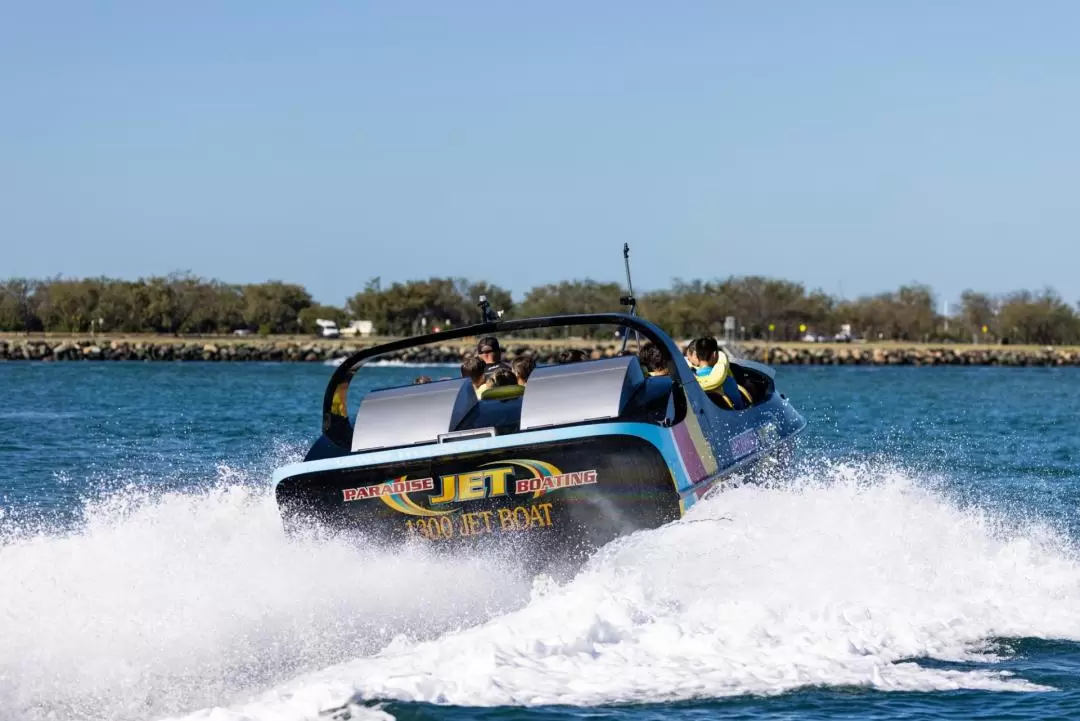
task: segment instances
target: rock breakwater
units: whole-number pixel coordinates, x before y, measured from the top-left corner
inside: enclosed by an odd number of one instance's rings
[[[854,345],[847,347],[816,347],[812,344],[777,346],[746,344],[735,349],[738,356],[774,365],[868,365],[939,366],[944,365],[977,366],[1039,366],[1043,367],[1064,366],[1080,366],[1080,349],[1047,347],[1041,348],[999,346],[994,348],[955,346],[926,346]]]
[[[225,342],[189,341],[59,340],[31,339],[0,339],[0,361],[192,361],[215,362],[326,362],[345,357],[363,348],[364,344],[348,343],[263,341]],[[1080,366],[1080,349],[1015,347],[862,345],[767,344],[748,343],[731,346],[734,355],[774,365],[877,365],[928,366],[951,365],[986,366]],[[383,360],[420,364],[459,364],[468,348],[464,343],[407,350],[386,355]],[[509,355],[532,353],[541,364],[554,361],[562,349],[550,344],[511,344],[507,349]],[[579,342],[576,346],[596,358],[616,355],[620,347],[611,343],[582,348]]]

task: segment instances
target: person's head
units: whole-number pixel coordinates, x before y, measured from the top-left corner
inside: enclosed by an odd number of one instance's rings
[[[694,350],[699,366],[704,367],[710,367],[715,366],[718,360],[719,352],[719,347],[715,337],[702,337],[694,341]]]
[[[490,365],[496,364],[501,361],[501,349],[497,338],[493,336],[488,336],[480,339],[477,345],[477,355],[486,363]]]
[[[698,360],[695,349],[695,341],[689,341],[684,349],[684,356],[691,368],[696,368],[698,364]]]
[[[580,362],[585,360],[587,356],[583,350],[579,349],[565,349],[558,354],[558,363],[562,364]]]
[[[489,382],[492,387],[512,386],[517,384],[517,378],[513,371],[503,366],[499,366],[489,378]]]
[[[530,355],[521,355],[514,358],[511,364],[517,383],[524,386],[535,368],[535,359]]]
[[[465,378],[469,378],[474,387],[478,387],[483,384],[486,364],[482,359],[476,356],[469,356],[461,365],[461,376]]]
[[[638,353],[638,357],[642,366],[649,374],[662,375],[667,375],[668,370],[664,361],[663,354],[655,344],[649,341],[642,346]]]
[[[413,384],[424,384],[433,382],[431,376],[422,375],[417,377],[413,380]]]

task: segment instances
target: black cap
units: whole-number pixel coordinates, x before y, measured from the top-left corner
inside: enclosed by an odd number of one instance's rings
[[[477,345],[477,352],[481,354],[501,351],[498,340],[493,336],[488,336],[480,339]]]

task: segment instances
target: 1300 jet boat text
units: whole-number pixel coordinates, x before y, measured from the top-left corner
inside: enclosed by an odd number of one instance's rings
[[[551,527],[552,523],[551,512],[552,503],[544,503],[533,505],[474,512],[458,515],[408,520],[404,523],[409,532],[417,534],[429,540],[437,540],[488,534],[498,531],[506,532],[523,531],[535,528]]]

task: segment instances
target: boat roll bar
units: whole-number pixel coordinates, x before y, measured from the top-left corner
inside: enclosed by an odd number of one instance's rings
[[[489,321],[439,332],[402,339],[364,349],[349,356],[336,368],[329,381],[324,396],[322,418],[322,432],[335,445],[346,449],[350,448],[352,428],[346,403],[349,386],[354,375],[366,361],[391,352],[464,338],[544,328],[586,325],[614,325],[633,330],[655,344],[665,357],[673,383],[687,384],[694,380],[687,365],[674,363],[674,359],[681,356],[681,351],[670,337],[655,325],[639,316],[622,313],[594,313],[561,315],[502,321]]]
[[[620,297],[620,304],[630,308],[629,315],[636,315],[636,310],[637,302],[633,292],[631,273],[629,259],[630,250],[628,243],[624,243],[623,253],[628,295]],[[623,333],[621,352],[626,350],[629,338],[629,333]],[[639,336],[635,333],[635,338],[640,342]]]

